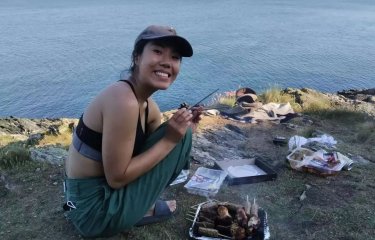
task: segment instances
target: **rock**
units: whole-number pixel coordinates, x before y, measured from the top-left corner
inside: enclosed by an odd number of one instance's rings
[[[0,134],[20,134],[29,136],[33,134],[42,133],[58,134],[61,126],[69,127],[69,124],[73,124],[73,127],[79,119],[57,118],[50,119],[46,118],[42,119],[36,119],[18,118],[12,117],[0,118]]]
[[[205,115],[209,115],[216,116],[220,114],[220,112],[218,110],[214,109],[210,109],[204,112]]]
[[[245,135],[244,133],[239,127],[232,124],[226,124],[225,127],[230,130],[235,132],[236,133],[243,135]]]
[[[338,94],[354,100],[359,101],[364,101],[374,103],[375,92],[375,88],[371,88],[373,89],[364,89],[360,90],[356,89],[352,89],[340,91],[337,92]]]
[[[52,135],[56,136],[60,134],[59,128],[60,127],[56,125],[52,125],[48,127],[48,132],[51,136]]]
[[[31,134],[27,140],[27,144],[30,145],[34,145],[38,143],[39,141],[43,139],[44,135],[43,133],[34,133],[36,134]]]
[[[211,156],[209,152],[203,151],[201,149],[193,148],[191,152],[191,156],[193,159],[194,160],[198,162],[204,166],[210,167],[214,166],[214,162],[215,158]]]
[[[369,97],[365,100],[370,103],[375,103],[375,96],[367,96]]]
[[[43,147],[39,148],[35,147],[30,148],[30,158],[35,161],[43,162],[47,162],[53,164],[63,164],[68,155],[68,151],[61,148],[48,146],[50,147]]]
[[[234,123],[228,123],[217,129],[206,129],[201,133],[193,135],[193,146],[191,154],[192,158],[196,161],[205,166],[210,167],[214,166],[216,160],[222,160],[226,158],[231,159],[235,158],[239,158],[246,155],[239,147],[247,137],[244,131]]]
[[[69,129],[73,132],[73,131],[75,127],[75,123],[73,122],[72,122],[68,124]]]

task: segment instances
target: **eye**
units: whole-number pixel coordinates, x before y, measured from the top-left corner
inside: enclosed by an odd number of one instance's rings
[[[162,53],[160,49],[155,48],[154,47],[153,52],[159,55]]]
[[[177,61],[181,60],[181,56],[176,54],[177,55],[172,55],[172,59],[177,60],[179,60]]]

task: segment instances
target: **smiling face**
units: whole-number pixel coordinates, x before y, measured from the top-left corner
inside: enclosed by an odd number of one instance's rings
[[[181,61],[181,55],[177,52],[173,46],[164,41],[149,41],[145,46],[142,53],[135,57],[136,73],[138,80],[149,87],[157,89],[167,89],[173,82],[176,78],[179,72]]]

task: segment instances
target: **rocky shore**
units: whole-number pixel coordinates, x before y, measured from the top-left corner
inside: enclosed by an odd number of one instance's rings
[[[61,165],[67,154],[67,147],[60,143],[56,142],[49,144],[46,142],[39,144],[46,136],[58,136],[64,133],[65,137],[70,138],[71,131],[77,123],[79,119],[65,118],[54,118],[32,119],[9,116],[10,117],[0,118],[0,146],[3,145],[1,139],[6,139],[11,142],[23,141],[30,146],[30,155],[33,160],[44,161]],[[212,165],[213,163],[209,161],[218,156],[228,155],[232,157],[234,153],[240,157],[246,154],[238,150],[238,146],[245,140],[245,134],[244,125],[218,116],[207,114],[204,118],[199,132],[195,137],[194,146],[192,156],[196,159],[204,159],[205,164]],[[340,92],[337,94],[327,93],[323,93],[310,89],[295,89],[287,88],[282,91],[292,96],[299,105],[306,107],[315,99],[326,99],[330,102],[332,106],[339,106],[350,109],[367,113],[370,116],[375,117],[375,104],[374,99],[375,93],[375,89],[361,90],[349,90]],[[163,119],[167,120],[173,111],[163,113]]]
[[[214,199],[240,203],[248,196],[255,199],[268,213],[272,239],[320,239],[321,235],[328,239],[367,239],[375,234],[373,203],[372,199],[375,192],[375,178],[373,172],[375,168],[375,152],[373,145],[375,138],[375,104],[339,94],[321,93],[311,89],[286,89],[282,91],[295,99],[296,107],[306,109],[321,101],[327,102],[330,106],[350,110],[346,112],[335,112],[331,115],[302,113],[286,122],[274,121],[258,121],[254,123],[244,123],[214,113],[218,111],[207,112],[203,117],[197,132],[193,137],[190,176],[200,166],[213,167],[215,160],[224,159],[239,160],[253,158],[260,160],[272,168],[277,174],[277,180],[260,183],[235,186],[223,186]],[[64,177],[63,163],[71,140],[72,130],[79,120],[66,118],[50,119],[33,119],[11,117],[0,118],[0,205],[5,207],[1,209],[2,221],[0,225],[0,239],[70,239],[77,240],[82,238],[63,217],[62,203],[64,199],[61,184]],[[278,136],[288,139],[296,135],[310,136],[312,132],[324,132],[334,137],[337,141],[337,150],[351,158],[354,162],[352,170],[341,172],[336,176],[324,178],[312,174],[299,172],[290,169],[285,159],[289,153],[288,146],[275,144],[272,140]],[[162,198],[177,200],[179,212],[168,222],[131,230],[125,239],[175,239],[188,238],[187,233],[191,223],[186,221],[185,215],[193,205],[208,199],[187,193],[181,183],[168,189]],[[169,119],[173,111],[163,113],[163,120]],[[124,239],[123,236],[114,236],[111,240]],[[24,157],[23,164],[17,164]]]

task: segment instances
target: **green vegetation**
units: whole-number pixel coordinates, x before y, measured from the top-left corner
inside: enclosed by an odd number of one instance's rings
[[[284,94],[282,90],[279,87],[275,86],[268,89],[263,93],[259,96],[259,98],[264,104],[272,102],[283,103],[289,102],[291,105],[296,103],[295,100],[295,98],[287,94]]]
[[[368,115],[362,112],[357,112],[359,111],[352,110],[345,108],[336,107],[336,108],[327,109],[325,108],[317,108],[309,109],[304,111],[305,114],[313,115],[323,119],[327,119],[337,121],[344,123],[354,123],[363,122],[369,119]]]
[[[11,143],[1,148],[0,149],[0,169],[5,168],[11,168],[18,165],[23,164],[30,159],[30,153],[27,147],[24,143]]]
[[[72,132],[70,128],[66,125],[61,125],[59,129],[59,134],[55,135],[48,132],[41,134],[41,139],[37,139],[31,140],[25,136],[21,136],[5,135],[0,137],[0,168],[11,168],[16,166],[21,165],[30,160],[30,154],[29,147],[37,147],[54,146],[62,148],[67,150],[71,142],[72,136]]]
[[[356,138],[358,142],[371,143],[375,143],[375,123],[367,121],[361,124],[359,124],[358,129],[356,136]]]
[[[213,105],[218,104],[218,103],[222,105],[232,107],[234,106],[236,101],[235,92],[231,91],[223,93],[215,94],[212,101]]]

